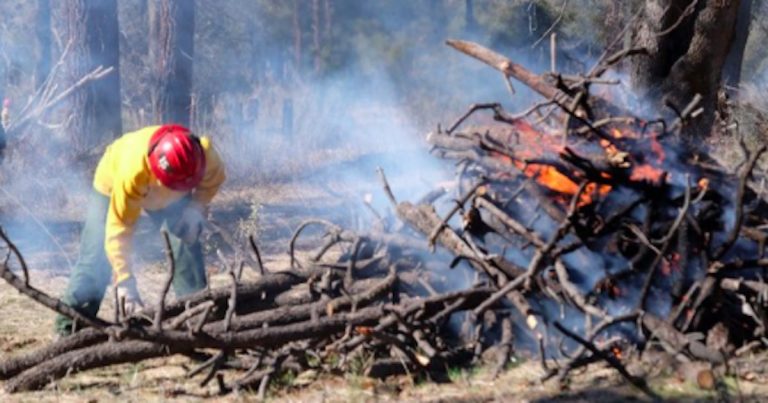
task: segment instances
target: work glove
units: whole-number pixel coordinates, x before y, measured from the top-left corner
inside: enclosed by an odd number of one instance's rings
[[[206,220],[203,207],[195,203],[191,203],[185,207],[185,208],[177,221],[171,226],[170,231],[184,242],[188,244],[194,244],[198,239],[203,229]]]
[[[116,285],[117,300],[118,306],[116,309],[120,310],[123,317],[127,317],[144,308],[144,306],[138,290],[136,281],[134,277],[131,277],[121,282]]]

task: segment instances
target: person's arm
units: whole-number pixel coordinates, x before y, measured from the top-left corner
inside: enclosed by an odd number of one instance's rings
[[[132,240],[133,228],[141,212],[141,199],[147,194],[149,176],[144,172],[121,172],[114,179],[106,223],[105,249],[107,257],[113,269],[113,282],[118,284],[132,277],[132,271],[129,264],[130,253],[132,248]]]

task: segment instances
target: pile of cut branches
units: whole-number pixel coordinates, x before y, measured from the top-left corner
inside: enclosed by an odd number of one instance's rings
[[[169,253],[170,268],[162,294],[154,307],[124,317],[117,308],[113,321],[85,317],[55,298],[31,286],[26,265],[12,242],[3,234],[3,238],[15,259],[7,259],[0,268],[1,276],[15,288],[56,312],[72,317],[82,329],[39,350],[17,356],[0,363],[0,378],[7,379],[5,389],[10,392],[39,389],[63,376],[90,369],[177,354],[205,360],[188,373],[189,378],[202,373],[202,386],[216,379],[222,394],[235,389],[255,389],[263,396],[271,379],[284,372],[333,371],[345,370],[364,358],[370,360],[364,370],[367,375],[380,377],[410,371],[445,371],[446,365],[465,361],[465,349],[446,343],[440,330],[453,313],[473,308],[490,295],[491,288],[479,286],[464,290],[439,294],[422,279],[421,257],[428,252],[407,246],[419,242],[404,235],[376,233],[359,235],[322,220],[310,220],[300,226],[291,242],[291,269],[268,273],[261,267],[262,275],[253,281],[241,281],[242,269],[228,271],[230,286],[209,289],[165,303],[173,276],[173,260]],[[294,255],[294,245],[301,233],[311,225],[325,228],[326,243],[312,256],[304,260]],[[236,379],[224,380],[222,369],[240,369],[244,371]],[[337,244],[345,248],[343,253],[329,253]],[[17,262],[23,277],[17,276],[11,268]],[[252,239],[251,244],[261,266],[258,250]]]

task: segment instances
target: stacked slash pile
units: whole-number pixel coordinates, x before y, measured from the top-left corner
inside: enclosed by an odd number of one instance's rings
[[[440,377],[448,367],[473,363],[482,355],[494,354],[497,374],[517,349],[540,353],[546,376],[564,381],[572,370],[594,363],[607,363],[646,394],[653,395],[642,377],[627,370],[627,361],[657,345],[677,360],[708,362],[707,371],[734,370],[754,371],[761,365],[744,354],[765,347],[767,285],[761,281],[768,262],[763,256],[768,218],[761,192],[752,189],[752,172],[763,149],[748,152],[734,173],[724,169],[699,150],[685,149],[678,135],[699,112],[696,99],[675,110],[675,121],[645,121],[590,93],[590,87],[608,82],[599,77],[623,54],[605,58],[585,77],[537,76],[496,53],[470,42],[448,41],[451,46],[496,68],[508,79],[512,76],[547,99],[518,116],[507,113],[499,104],[475,105],[447,130],[428,135],[436,154],[459,161],[452,207],[440,215],[434,206],[445,192],[431,192],[418,203],[398,202],[381,174],[383,186],[402,225],[387,225],[385,218],[369,233],[355,233],[321,220],[308,221],[298,229],[292,241],[290,270],[265,273],[255,281],[241,281],[238,270],[230,270],[231,286],[212,289],[165,304],[171,276],[156,306],[134,315],[106,320],[88,319],[32,287],[24,267],[22,280],[4,263],[2,277],[20,291],[56,311],[73,317],[86,328],[68,338],[0,364],[0,374],[10,392],[41,388],[52,380],[76,371],[174,354],[205,358],[188,376],[201,375],[203,384],[216,379],[222,392],[253,387],[263,395],[271,380],[286,372],[350,370],[354,365],[371,377],[407,372]],[[326,242],[306,259],[294,255],[294,242],[310,225],[324,228]],[[490,109],[497,123],[482,127],[460,128],[471,114]],[[467,271],[475,278],[461,282]],[[233,375],[222,369],[242,369]],[[10,250],[23,262],[8,239]]]

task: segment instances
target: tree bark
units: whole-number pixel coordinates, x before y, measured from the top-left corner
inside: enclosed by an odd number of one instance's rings
[[[5,359],[0,365],[0,379],[3,380],[9,379],[24,371],[41,363],[68,352],[77,350],[107,341],[108,336],[96,329],[88,328],[62,339],[60,342],[51,344],[39,350],[36,350],[22,355]]]
[[[431,37],[433,42],[440,43],[446,39],[446,30],[449,23],[445,5],[442,0],[429,0],[428,5],[428,12],[435,22]]]
[[[465,30],[466,34],[470,35],[474,34],[477,28],[477,23],[475,19],[474,10],[474,0],[465,0]]]
[[[742,65],[746,46],[749,35],[751,24],[753,0],[741,0],[737,16],[735,32],[732,45],[725,62],[723,77],[724,84],[728,86],[736,87],[740,84]]]
[[[293,9],[293,17],[292,22],[294,45],[293,51],[294,55],[294,70],[299,71],[301,67],[302,59],[302,39],[301,20],[300,15],[301,9],[300,5],[302,0],[294,0]]]
[[[333,7],[332,0],[324,0],[323,3],[324,25],[323,26],[323,37],[326,42],[330,41],[332,33],[333,19]]]
[[[67,0],[64,4],[64,19],[63,30],[64,43],[70,43],[70,52],[64,63],[64,86],[71,85],[98,66],[114,66],[114,72],[73,94],[67,111],[71,119],[67,128],[67,133],[76,151],[87,151],[119,136],[122,132],[119,68],[119,37],[116,0],[100,0],[96,1],[76,0]]]
[[[697,93],[703,97],[700,106],[704,108],[704,113],[689,124],[683,134],[687,140],[709,136],[714,121],[716,101],[724,64],[734,35],[740,0],[649,0],[645,2],[644,16],[635,37],[637,44],[647,49],[649,55],[638,57],[630,67],[633,84],[640,94],[656,102],[660,113],[671,112],[661,106],[662,99],[683,109]]]
[[[127,341],[125,342],[109,342],[66,353],[49,360],[29,369],[10,380],[4,385],[7,392],[12,393],[40,389],[52,379],[59,379],[69,374],[77,373],[88,369],[110,365],[132,362],[137,362],[145,359],[169,355],[190,351],[190,347],[178,345],[166,345],[140,341]]]
[[[50,0],[37,0],[37,8],[35,16],[35,31],[38,50],[38,55],[35,70],[35,88],[40,88],[48,76],[51,66],[51,9]]]
[[[322,66],[321,50],[322,48],[321,33],[322,17],[320,4],[320,0],[312,0],[312,26],[313,42],[314,64],[314,69],[316,73],[320,71]]]
[[[152,100],[152,119],[154,123],[176,123],[189,126],[190,119],[193,66],[194,54],[195,2],[183,0],[151,0],[150,37],[149,49],[151,65]]]

